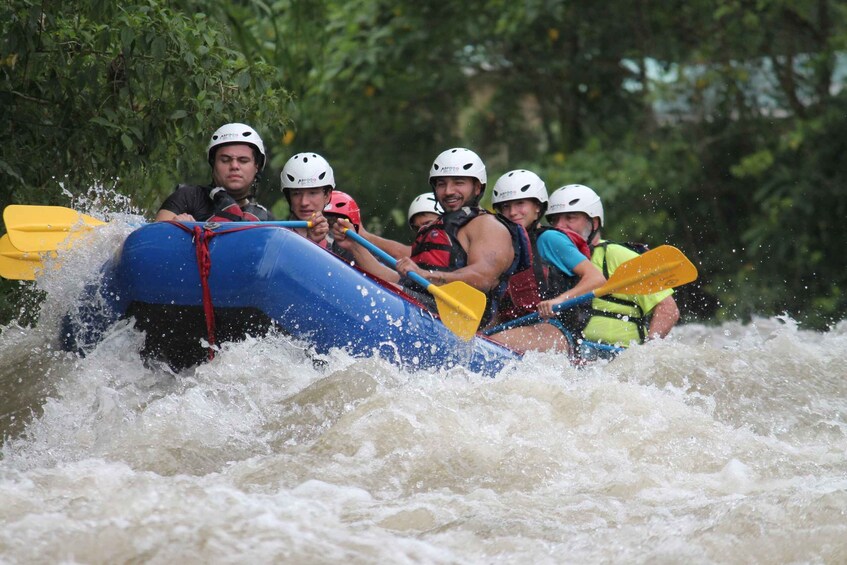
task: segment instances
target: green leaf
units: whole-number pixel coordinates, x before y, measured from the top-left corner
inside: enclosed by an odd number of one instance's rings
[[[121,31],[121,43],[124,50],[129,50],[135,38],[135,34],[133,29],[129,27],[124,27]]]
[[[761,175],[773,166],[775,160],[773,155],[770,150],[764,149],[753,154],[745,156],[739,163],[729,168],[732,175],[740,179],[748,177],[755,177]]]
[[[95,124],[101,125],[108,128],[115,129],[120,129],[118,125],[106,119],[99,116],[94,116],[89,121]]]
[[[245,71],[238,74],[237,81],[238,86],[242,89],[246,89],[249,85],[250,81],[250,77],[249,72]]]
[[[151,55],[156,59],[163,59],[165,55],[167,45],[165,41],[161,36],[157,36],[152,42],[151,47]]]

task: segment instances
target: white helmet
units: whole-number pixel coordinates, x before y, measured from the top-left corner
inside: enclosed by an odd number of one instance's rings
[[[282,189],[301,188],[318,188],[328,186],[335,188],[335,183],[333,170],[325,158],[315,153],[308,152],[295,154],[286,162],[280,175]]]
[[[214,149],[222,145],[238,143],[250,145],[256,149],[260,155],[259,164],[259,171],[263,170],[267,160],[262,139],[256,131],[251,127],[242,123],[228,123],[217,129],[211,136],[207,149],[207,154],[210,165],[214,164]]]
[[[432,213],[440,215],[444,212],[435,198],[432,192],[428,192],[417,196],[411,203],[408,212],[407,218],[411,227],[411,221],[414,216],[420,213]]]
[[[440,177],[448,177],[460,176],[476,178],[482,184],[483,192],[487,181],[486,169],[484,164],[478,155],[474,152],[465,148],[454,148],[444,151],[438,155],[434,161],[431,168],[429,178],[430,185],[434,187],[435,184],[433,179]]]
[[[522,199],[536,199],[542,206],[541,215],[547,207],[548,197],[545,183],[536,173],[527,170],[517,169],[506,173],[499,178],[492,189],[492,204],[496,210],[499,204],[510,201]]]
[[[552,193],[549,198],[549,206],[546,214],[548,219],[552,215],[570,212],[582,212],[586,214],[591,218],[598,217],[600,220],[600,226],[603,227],[604,223],[604,214],[602,202],[600,198],[595,191],[586,186],[578,184],[564,185]]]

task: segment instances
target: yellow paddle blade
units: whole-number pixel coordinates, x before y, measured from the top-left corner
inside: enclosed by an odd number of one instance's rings
[[[34,280],[36,272],[44,267],[38,254],[23,252],[15,248],[12,244],[7,233],[7,235],[0,237],[0,276],[7,279],[18,280]]]
[[[599,288],[594,290],[594,296],[602,296],[613,293],[622,294],[649,294],[695,281],[698,275],[696,268],[681,251],[671,245],[663,245],[619,265],[607,282]]]
[[[54,251],[64,245],[69,246],[75,240],[84,235],[90,228],[106,224],[100,220],[80,213],[69,208],[56,206],[10,205],[4,209],[3,217],[10,240],[17,249],[28,252],[37,252]]]
[[[426,289],[435,297],[438,313],[444,325],[464,340],[470,340],[476,333],[486,306],[486,295],[480,291],[461,281],[456,281],[440,286],[430,284]]]

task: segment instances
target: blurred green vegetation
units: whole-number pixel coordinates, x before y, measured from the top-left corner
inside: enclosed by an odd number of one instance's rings
[[[410,240],[404,212],[413,197],[427,189],[427,172],[435,154],[457,144],[475,149],[487,162],[490,186],[505,171],[521,167],[539,172],[551,190],[568,183],[586,183],[604,196],[609,238],[677,245],[700,267],[698,286],[679,294],[689,318],[725,319],[788,313],[808,326],[821,329],[847,316],[847,271],[840,247],[847,238],[847,165],[843,156],[847,147],[847,6],[834,0],[732,0],[647,2],[568,0],[406,2],[398,0],[243,0],[239,2],[130,0],[119,5],[104,1],[63,3],[46,10],[31,0],[11,0],[0,8],[0,203],[81,205],[95,183],[114,186],[150,217],[177,182],[205,182],[209,173],[203,154],[209,134],[225,121],[245,121],[259,129],[271,154],[259,200],[284,215],[277,175],[287,158],[298,151],[319,151],[333,164],[339,188],[356,196],[369,227],[396,239]],[[0,320],[14,316],[17,282],[1,287]]]

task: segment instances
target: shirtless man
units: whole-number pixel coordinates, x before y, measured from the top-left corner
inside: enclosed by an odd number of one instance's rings
[[[511,233],[504,223],[480,207],[479,202],[485,190],[487,179],[485,165],[476,153],[464,148],[455,148],[442,152],[433,162],[429,176],[434,195],[444,212],[440,218],[420,230],[411,248],[410,256],[399,258],[396,271],[382,264],[366,250],[344,236],[344,228],[353,226],[341,220],[333,226],[333,235],[338,244],[352,251],[359,267],[387,281],[397,283],[413,293],[434,310],[434,303],[428,294],[405,275],[413,271],[433,284],[441,285],[456,281],[461,281],[485,293],[488,299],[483,324],[490,318],[505,287],[504,281],[510,273],[515,257]]]

